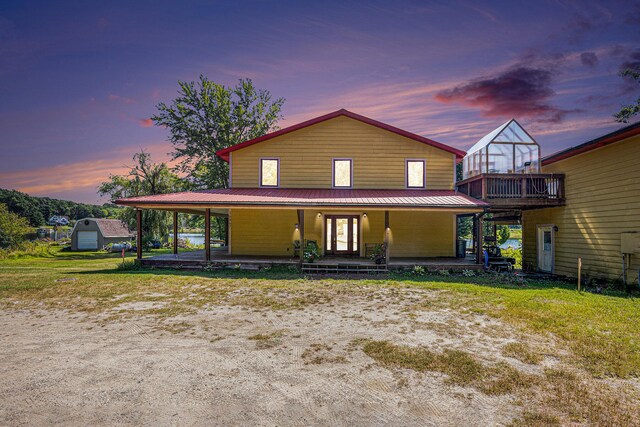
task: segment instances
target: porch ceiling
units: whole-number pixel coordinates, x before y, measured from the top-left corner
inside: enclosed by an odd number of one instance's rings
[[[240,207],[288,207],[292,208],[317,207],[345,207],[419,209],[459,209],[480,211],[489,204],[453,190],[376,190],[354,189],[279,189],[251,188],[247,189],[233,188],[146,196],[116,200],[115,204],[145,208],[186,209],[195,210],[207,207],[225,208]]]

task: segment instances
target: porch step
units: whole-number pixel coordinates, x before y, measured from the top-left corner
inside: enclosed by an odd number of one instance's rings
[[[341,263],[337,264],[321,263],[302,263],[302,273],[326,274],[337,273],[373,274],[386,273],[388,272],[386,265],[366,264],[355,264]]]

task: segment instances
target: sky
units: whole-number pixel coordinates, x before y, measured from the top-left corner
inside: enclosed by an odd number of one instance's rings
[[[177,94],[177,81],[195,81],[201,73],[217,83],[234,86],[240,78],[251,78],[256,86],[286,99],[280,128],[343,108],[465,150],[504,121],[515,117],[540,143],[543,156],[592,139],[622,127],[611,115],[640,96],[640,86],[618,76],[621,68],[640,67],[640,1],[466,1],[106,1],[1,1],[0,6],[0,186],[38,195],[91,203],[104,203],[95,190],[111,174],[125,173],[134,153],[145,148],[157,162],[171,160],[167,131],[149,121],[159,102],[170,102]]]

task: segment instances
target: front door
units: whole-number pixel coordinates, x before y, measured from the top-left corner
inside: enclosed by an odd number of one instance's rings
[[[325,249],[326,254],[341,255],[359,255],[359,216],[355,215],[327,215],[325,218],[325,228],[326,232]]]
[[[543,272],[553,273],[553,250],[554,252],[553,226],[539,226],[538,229],[537,241],[538,253],[538,269]]]

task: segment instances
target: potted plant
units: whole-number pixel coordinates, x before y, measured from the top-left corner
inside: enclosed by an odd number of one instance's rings
[[[313,263],[315,259],[319,257],[318,247],[316,242],[314,241],[308,241],[306,245],[304,250],[303,257],[304,261],[309,263]]]
[[[370,256],[370,257],[375,263],[375,264],[379,265],[385,262],[386,262],[386,244],[382,243],[384,244],[376,244]]]

